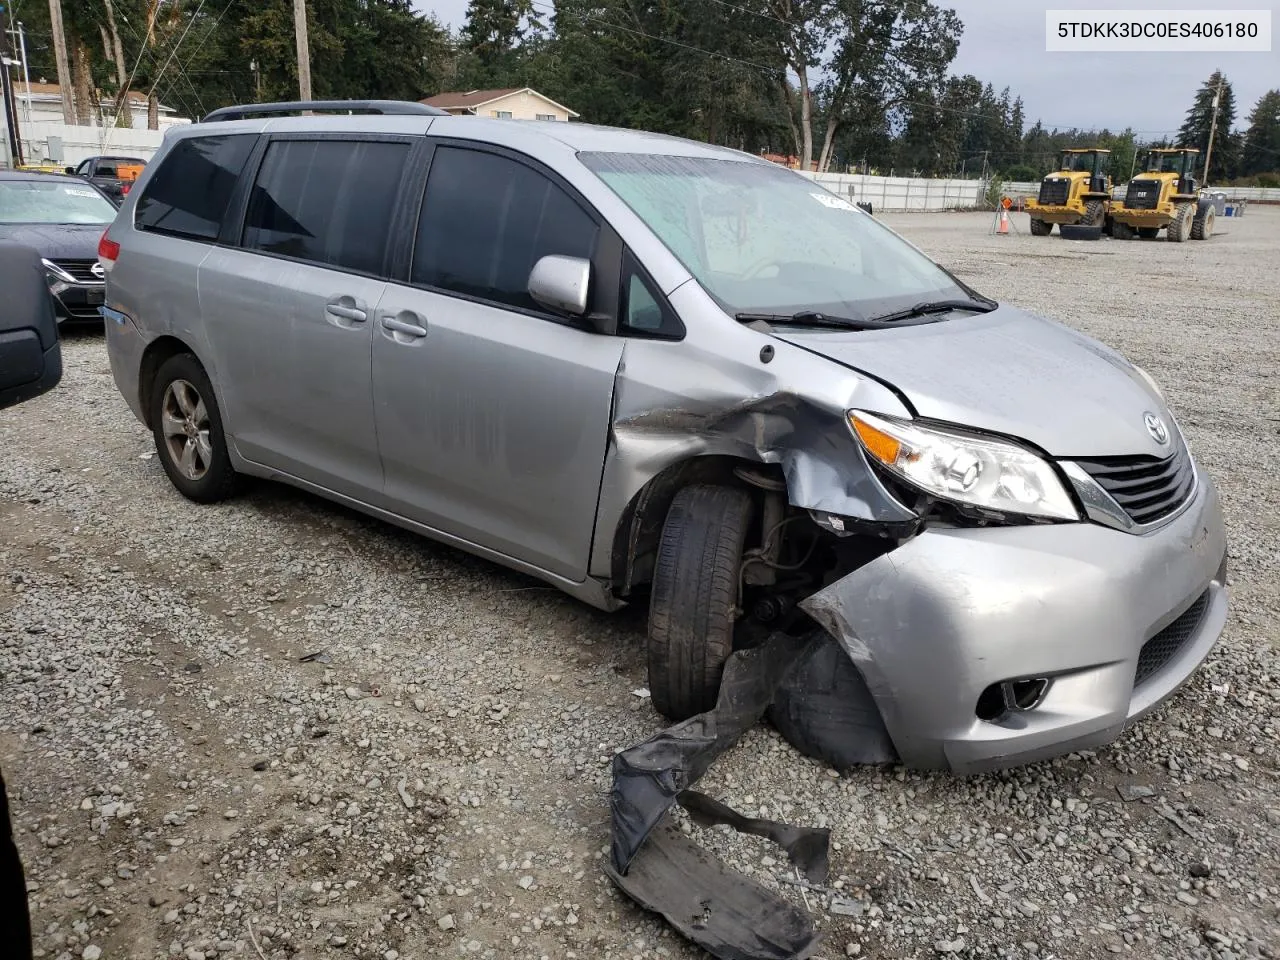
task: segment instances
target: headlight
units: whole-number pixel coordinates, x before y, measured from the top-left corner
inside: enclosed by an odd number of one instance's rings
[[[1006,442],[984,439],[859,411],[848,412],[849,421],[868,454],[902,480],[928,494],[985,509],[1008,513],[1078,521],[1079,513],[1053,468],[1042,458],[1028,450]]]

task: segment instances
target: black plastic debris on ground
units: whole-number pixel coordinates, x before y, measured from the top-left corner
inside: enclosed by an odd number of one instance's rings
[[[767,837],[783,847],[791,861],[810,883],[821,886],[827,881],[829,832],[746,817],[707,796],[689,790],[715,761],[766,713],[781,687],[795,676],[808,677],[805,666],[828,646],[843,654],[823,631],[799,638],[777,633],[760,647],[735,653],[727,663],[715,708],[668,728],[614,757],[611,800],[612,856],[606,870],[615,884],[640,905],[663,916],[682,934],[721,960],[786,960],[810,957],[820,941],[809,914],[789,901],[734,870],[665,821],[672,804],[679,803],[702,825],[726,824],[742,832]],[[865,734],[859,726],[850,735],[856,739]]]

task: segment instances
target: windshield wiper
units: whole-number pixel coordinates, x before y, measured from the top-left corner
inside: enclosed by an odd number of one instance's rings
[[[979,300],[953,299],[921,302],[907,309],[875,317],[874,321],[882,323],[891,323],[923,316],[955,310],[966,310],[982,313],[992,312],[998,305],[995,301],[984,299]]]
[[[877,323],[859,319],[828,315],[817,311],[804,310],[789,314],[777,314],[742,312],[735,314],[735,319],[742,323],[761,322],[773,325],[789,324],[803,326],[858,330],[879,326]]]

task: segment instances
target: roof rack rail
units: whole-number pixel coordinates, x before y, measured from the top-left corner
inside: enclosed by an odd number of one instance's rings
[[[203,123],[241,119],[261,115],[276,115],[303,112],[346,113],[365,113],[391,115],[448,116],[447,111],[418,102],[387,100],[334,100],[330,101],[297,101],[247,104],[216,109],[202,118]]]

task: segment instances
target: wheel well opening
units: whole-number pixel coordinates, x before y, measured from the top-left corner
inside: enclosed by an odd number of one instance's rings
[[[789,505],[782,467],[728,456],[712,455],[679,462],[660,472],[631,500],[615,531],[611,562],[613,589],[619,597],[628,597],[647,588],[653,579],[657,555],[667,514],[678,491],[692,484],[713,484],[748,490],[754,502],[752,522],[748,530],[746,560],[741,574],[745,601],[760,602],[755,611],[771,621],[783,618],[800,599],[897,546],[889,531],[870,525],[853,535],[839,535],[819,525],[808,511]]]
[[[163,336],[150,343],[144,353],[141,362],[138,385],[140,406],[147,426],[152,427],[151,418],[150,401],[157,373],[162,364],[171,357],[179,354],[191,352],[190,348],[180,339],[170,336]]]
[[[778,465],[761,464],[729,456],[711,455],[691,459],[669,466],[648,482],[632,500],[624,512],[615,531],[611,567],[615,592],[624,597],[630,595],[633,589],[647,585],[652,579],[655,560],[664,522],[673,499],[679,490],[692,484],[715,484],[751,489],[738,473],[746,469],[784,483],[781,469]]]

